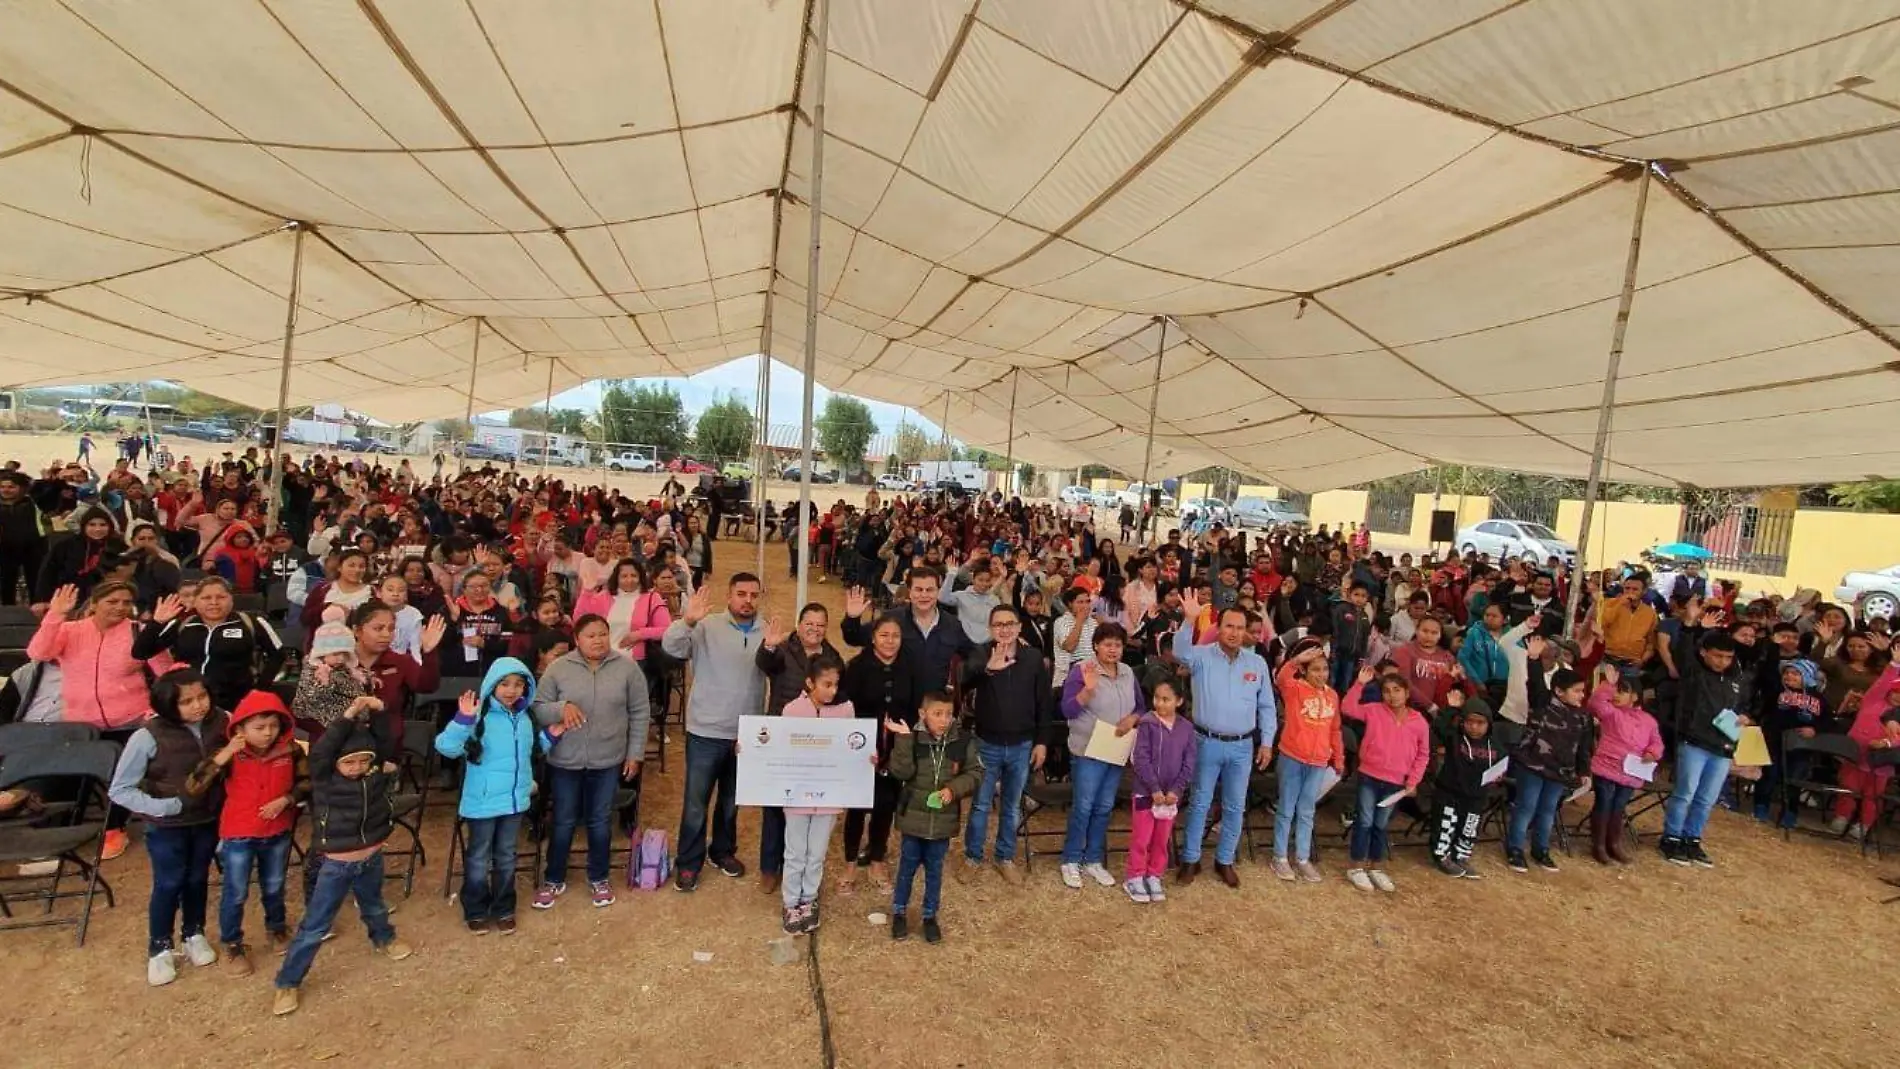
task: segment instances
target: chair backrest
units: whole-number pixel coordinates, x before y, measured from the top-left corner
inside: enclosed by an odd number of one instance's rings
[[[94,781],[102,789],[110,780],[119,757],[120,747],[115,741],[96,740],[59,743],[22,749],[10,755],[0,770],[0,789],[7,789],[27,780],[80,777]]]
[[[403,749],[405,755],[427,760],[434,754],[434,741],[438,728],[433,720],[406,719],[404,722]]]
[[[1860,745],[1847,736],[1832,734],[1818,734],[1812,738],[1803,738],[1798,733],[1798,729],[1789,729],[1783,735],[1784,751],[1789,754],[1801,753],[1831,757],[1844,761],[1859,762],[1861,755]]]
[[[27,623],[16,623],[0,621],[0,649],[25,649],[37,630],[37,624]]]
[[[57,744],[92,741],[97,738],[97,730],[86,724],[66,722],[34,723],[19,722],[0,725],[0,759],[19,750]]]
[[[0,625],[15,626],[37,627],[39,620],[33,614],[29,606],[21,605],[0,606]]]

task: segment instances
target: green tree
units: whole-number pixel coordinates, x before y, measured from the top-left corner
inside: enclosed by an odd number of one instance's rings
[[[666,384],[642,385],[623,380],[611,380],[604,391],[599,421],[605,441],[622,445],[651,445],[666,453],[677,453],[685,447],[690,437],[689,426],[680,395]]]
[[[895,437],[894,453],[904,465],[914,464],[927,460],[943,460],[942,440],[929,437],[920,427],[906,424],[901,426]]]
[[[536,430],[547,430],[557,433],[587,437],[590,427],[586,413],[579,409],[565,408],[553,410],[551,420],[548,412],[539,407],[515,408],[509,412],[509,427]]]
[[[446,418],[434,421],[432,427],[436,434],[445,440],[451,442],[463,443],[473,440],[473,426],[469,421],[457,418]]]
[[[742,459],[750,455],[756,442],[756,425],[752,409],[734,397],[729,397],[706,408],[698,417],[694,436],[695,447],[704,460]]]
[[[814,422],[814,430],[818,445],[834,467],[843,472],[850,473],[863,469],[865,451],[877,427],[869,408],[857,398],[834,393],[828,399],[822,412]]]
[[[1872,480],[1852,483],[1834,484],[1827,489],[1831,500],[1849,508],[1859,511],[1894,513],[1900,511],[1900,480]]]

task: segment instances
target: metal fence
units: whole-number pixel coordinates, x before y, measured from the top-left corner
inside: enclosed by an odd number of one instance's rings
[[[1538,523],[1548,527],[1554,527],[1556,523],[1560,496],[1556,494],[1504,494],[1492,493],[1491,497],[1491,517]]]
[[[1366,511],[1366,524],[1371,530],[1385,533],[1410,534],[1415,500],[1413,491],[1373,487],[1368,493]]]
[[[1762,575],[1785,576],[1795,517],[1793,509],[1766,509],[1751,504],[1708,508],[1684,508],[1679,540],[1702,546],[1712,554],[1709,563],[1715,567]]]

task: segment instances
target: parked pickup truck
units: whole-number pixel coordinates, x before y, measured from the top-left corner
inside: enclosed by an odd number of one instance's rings
[[[607,457],[606,466],[609,470],[632,472],[654,472],[658,467],[656,460],[652,457],[629,451],[617,454],[611,454]]]
[[[181,437],[224,443],[234,442],[237,434],[230,426],[212,421],[194,420],[181,425],[170,425],[162,428],[163,433]]]

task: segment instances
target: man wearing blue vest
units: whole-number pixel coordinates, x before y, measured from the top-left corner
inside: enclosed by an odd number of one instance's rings
[[[1225,609],[1219,616],[1217,643],[1196,646],[1190,627],[1179,628],[1174,637],[1175,654],[1191,675],[1193,729],[1199,735],[1194,785],[1189,800],[1177,883],[1190,884],[1201,872],[1202,839],[1217,787],[1223,811],[1214,871],[1229,888],[1238,888],[1239,877],[1234,865],[1242,830],[1250,771],[1269,767],[1278,719],[1270,672],[1264,659],[1251,648],[1250,614],[1238,607]],[[1183,619],[1196,620],[1203,606],[1191,590],[1181,601]]]

